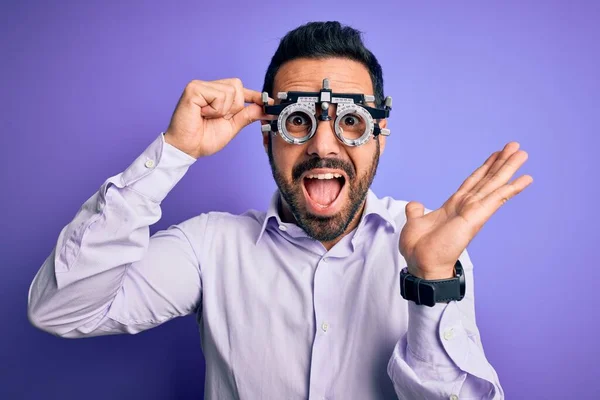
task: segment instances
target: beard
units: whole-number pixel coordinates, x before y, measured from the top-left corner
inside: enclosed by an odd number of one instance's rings
[[[376,149],[370,169],[359,176],[351,163],[338,159],[313,157],[294,166],[290,182],[275,164],[272,149],[272,138],[269,136],[268,147],[268,154],[272,172],[274,179],[283,198],[289,206],[290,210],[295,218],[297,225],[305,231],[309,237],[322,242],[330,242],[340,237],[352,222],[361,208],[365,200],[376,173],[380,155],[380,146],[378,138],[376,138]],[[316,168],[331,168],[344,170],[348,177],[344,184],[348,186],[348,201],[337,214],[325,217],[312,214],[308,212],[303,204],[304,197],[302,189],[303,182],[301,178],[302,174]]]

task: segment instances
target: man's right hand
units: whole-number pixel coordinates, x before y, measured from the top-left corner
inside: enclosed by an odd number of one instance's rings
[[[165,134],[165,141],[173,146],[195,158],[211,155],[221,150],[233,139],[242,128],[258,120],[271,120],[275,118],[263,113],[261,93],[243,87],[241,80],[234,78],[214,81],[191,81],[186,87],[171,118],[170,124]],[[273,100],[269,98],[269,104],[274,104]]]

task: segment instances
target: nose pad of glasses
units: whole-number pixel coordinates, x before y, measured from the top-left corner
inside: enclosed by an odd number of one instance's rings
[[[318,118],[321,121],[329,121],[332,119],[329,114],[330,104],[329,102],[323,102],[321,103],[320,104],[320,108],[321,112]]]

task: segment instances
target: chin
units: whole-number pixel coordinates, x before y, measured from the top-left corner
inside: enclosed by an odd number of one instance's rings
[[[294,215],[299,226],[311,237],[316,240],[323,242],[334,241],[344,234],[351,222],[350,219],[349,204],[338,197],[339,203],[333,204],[324,209],[318,205],[316,210],[312,210],[311,205],[304,204],[296,211],[300,215]]]

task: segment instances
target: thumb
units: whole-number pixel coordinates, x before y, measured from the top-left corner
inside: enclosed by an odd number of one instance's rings
[[[408,220],[421,217],[424,215],[424,209],[425,211],[424,205],[418,202],[412,201],[406,205],[405,210],[406,215],[407,219]]]
[[[250,124],[256,121],[260,120],[273,119],[273,116],[268,115],[264,114],[262,106],[255,104],[250,104],[232,116],[232,120],[236,130],[238,132],[245,127]]]

